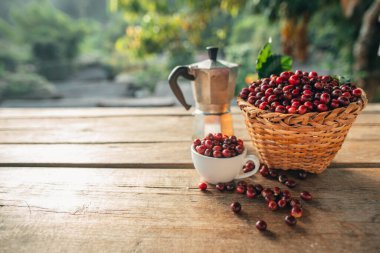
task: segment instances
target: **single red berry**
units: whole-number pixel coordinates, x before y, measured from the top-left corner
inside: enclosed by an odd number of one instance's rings
[[[241,204],[238,202],[233,202],[230,206],[231,210],[235,213],[239,213],[241,210]]]
[[[222,156],[222,152],[217,150],[218,151],[213,151],[212,155],[214,156],[212,157],[218,158],[222,158],[223,154]]]
[[[303,200],[308,201],[312,199],[312,195],[307,191],[302,191],[300,194],[300,196]]]
[[[269,107],[268,102],[262,102],[261,104],[260,102],[259,109],[263,110],[267,110]]]
[[[287,190],[283,190],[282,192],[283,196],[285,196],[290,197],[291,195],[289,191]]]
[[[318,90],[322,90],[324,86],[322,83],[318,82],[317,81],[314,85],[314,88]]]
[[[216,184],[216,189],[217,189],[222,192],[225,190],[225,184],[223,183],[220,183]]]
[[[276,101],[278,99],[276,95],[270,95],[268,98],[268,102],[270,103]]]
[[[314,95],[312,94],[314,93],[310,90],[304,90],[303,93],[303,95],[310,96]]]
[[[343,96],[339,96],[341,97],[338,97],[338,101],[340,105],[345,106],[347,106],[350,102],[348,98]]]
[[[298,178],[302,179],[306,179],[308,175],[306,171],[301,170],[297,172],[299,173],[297,174]]]
[[[225,189],[230,192],[234,191],[235,189],[235,183],[233,182],[229,182],[231,183],[226,184]]]
[[[322,76],[321,80],[324,82],[330,82],[332,80],[331,76]]]
[[[238,154],[242,154],[244,150],[244,146],[242,145],[237,145],[235,148],[236,152],[238,152]]]
[[[293,75],[291,76],[290,76],[289,80],[288,80],[291,85],[298,85],[300,82],[299,76],[297,75]]]
[[[254,197],[255,199],[256,194],[255,190],[247,190],[246,193],[247,198],[253,199]]]
[[[261,193],[263,190],[263,186],[259,184],[255,184],[254,186],[256,193],[257,194],[261,194]]]
[[[199,183],[198,187],[201,191],[205,191],[207,188],[207,184],[204,182],[200,182],[202,183]]]
[[[197,154],[198,153],[200,154],[203,155],[206,149],[206,146],[204,145],[200,145],[196,147]]]
[[[299,107],[298,108],[298,113],[301,114],[305,114],[307,112],[308,108],[306,106],[302,105]]]
[[[309,78],[313,78],[318,77],[318,76],[317,72],[313,71],[311,71],[310,73],[309,71],[309,76],[308,74]]]
[[[269,171],[269,176],[274,179],[278,179],[278,174],[277,170],[271,169]]]
[[[265,198],[265,196],[272,194],[273,196],[273,192],[270,188],[266,188],[261,191],[261,195]]]
[[[313,109],[313,103],[309,101],[306,101],[306,103],[305,101],[303,105],[307,107],[310,111]]]
[[[255,225],[258,230],[261,231],[265,231],[267,228],[267,224],[266,222],[262,220],[258,220],[256,223],[256,225]]]
[[[294,226],[297,222],[297,220],[294,216],[290,215],[287,215],[285,218],[285,223],[290,226]]]
[[[334,89],[331,94],[332,96],[332,97],[336,98],[342,95],[342,91],[339,89]]]
[[[255,167],[254,163],[250,161],[249,161],[244,165],[243,172],[246,173],[252,171]]]
[[[290,202],[290,206],[294,207],[295,206],[302,207],[302,206],[301,202],[297,199],[295,198],[291,198]]]
[[[223,149],[222,154],[225,158],[228,158],[232,156],[230,155],[232,155],[230,150],[228,149]]]
[[[281,183],[285,184],[288,179],[289,178],[285,175],[281,175],[278,177],[278,181]]]
[[[330,95],[327,93],[322,93],[320,98],[320,102],[324,104],[328,104],[330,101]]]
[[[206,149],[204,153],[205,156],[211,156],[212,154],[212,150],[210,149]]]
[[[246,192],[246,188],[245,187],[241,185],[237,185],[236,190],[237,193],[244,194]]]
[[[352,95],[356,97],[361,97],[362,95],[362,90],[359,88],[355,88],[357,89],[352,90]]]
[[[277,210],[278,207],[276,202],[272,200],[268,202],[268,208],[273,211]]]
[[[341,96],[349,98],[351,98],[351,93],[349,92],[343,92]]]
[[[339,102],[335,99],[333,99],[330,104],[330,106],[333,110],[334,109],[339,107]]]
[[[287,71],[283,72],[280,74],[280,78],[281,77],[286,80],[288,80],[290,76],[289,72],[285,72]]]
[[[295,218],[299,218],[302,217],[302,209],[300,207],[296,206],[295,206],[293,207],[292,207],[291,211],[291,215],[295,217]]]
[[[280,113],[286,113],[286,108],[284,106],[280,105],[276,107],[275,112]]]
[[[276,187],[273,188],[273,193],[275,196],[279,196],[281,193],[281,189],[280,188],[276,186]]]
[[[282,198],[283,199],[280,199],[277,203],[278,207],[283,208],[287,205],[287,204],[286,200]]]
[[[193,142],[194,147],[201,145],[201,140],[199,139],[195,139]]]
[[[269,174],[269,170],[267,166],[266,165],[262,165],[260,171],[259,170],[260,174],[264,177],[267,177]]]
[[[296,182],[294,180],[290,179],[288,179],[285,184],[286,186],[290,188],[294,188],[296,186]]]
[[[295,107],[291,107],[288,109],[288,113],[291,114],[295,114],[297,112],[297,108]]]
[[[326,104],[319,104],[317,107],[317,108],[319,112],[323,112],[328,111],[328,108]]]

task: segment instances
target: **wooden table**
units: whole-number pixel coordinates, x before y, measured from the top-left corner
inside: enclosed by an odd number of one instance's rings
[[[288,227],[284,222],[285,211],[270,212],[261,199],[249,200],[242,195],[218,192],[212,186],[206,194],[197,189],[199,178],[192,166],[189,150],[192,122],[192,116],[181,108],[135,109],[0,109],[0,252],[227,252],[380,252],[380,105],[370,105],[357,120],[351,130],[343,147],[329,169],[321,175],[311,176],[290,192],[297,194],[302,190],[309,190],[316,200],[305,204],[304,215],[295,227]],[[246,140],[251,153],[252,149],[239,112],[234,108],[234,125],[237,135]],[[281,186],[278,182],[270,181],[259,176],[254,176],[248,180],[268,187]],[[233,215],[228,205],[235,200],[242,202],[243,212],[239,215]],[[256,230],[255,223],[259,218],[267,221],[269,230],[263,234]]]

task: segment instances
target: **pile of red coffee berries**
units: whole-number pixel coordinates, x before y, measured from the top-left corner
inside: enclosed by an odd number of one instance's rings
[[[312,200],[312,195],[307,191],[303,191],[298,194],[300,198],[293,197],[289,191],[285,189],[283,190],[279,187],[265,188],[260,184],[249,184],[245,181],[238,181],[237,183],[233,182],[216,184],[215,188],[221,192],[227,191],[228,192],[235,192],[239,194],[244,194],[249,199],[260,198],[264,200],[269,210],[274,211],[282,209],[289,209],[289,214],[285,216],[284,220],[287,225],[292,226],[296,225],[298,218],[302,217],[303,213],[303,206],[300,199],[306,201]],[[265,177],[275,179],[289,187],[292,188],[297,184],[293,179],[289,179],[286,175],[280,173],[276,170],[272,170],[263,164],[260,169],[260,173]],[[235,201],[230,205],[231,211],[237,214],[241,212],[242,206],[240,203]],[[267,223],[263,220],[258,220],[255,227],[260,231],[265,231],[267,228]],[[305,179],[307,176],[307,172],[298,170],[297,175],[300,179]],[[198,186],[200,190],[205,191],[207,188],[207,183],[201,182]],[[291,181],[290,185],[286,183]]]
[[[239,95],[244,100],[262,110],[286,114],[304,114],[308,112],[323,112],[335,109],[335,108],[348,106],[350,103],[358,101],[362,94],[362,90],[358,88],[350,82],[340,82],[338,79],[331,76],[319,76],[315,71],[309,72],[305,72],[298,70],[294,72],[289,71],[283,72],[279,76],[271,75],[270,78],[265,78],[255,81],[247,88],[243,88]]]
[[[243,141],[235,136],[228,136],[221,133],[210,133],[203,140],[197,139],[193,140],[193,146],[196,152],[202,155],[210,157],[219,158],[228,158],[236,156],[242,154],[244,150],[244,145]]]

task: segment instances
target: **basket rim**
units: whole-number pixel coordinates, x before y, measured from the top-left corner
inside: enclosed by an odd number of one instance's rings
[[[368,100],[366,94],[363,89],[359,88],[362,90],[362,95],[359,100],[354,103],[350,103],[348,106],[335,108],[336,109],[325,111],[327,112],[310,112],[303,114],[297,114],[299,113],[293,114],[287,114],[276,112],[272,112],[265,110],[259,109],[259,108],[244,100],[238,96],[237,99],[237,105],[238,103],[240,109],[243,110],[240,105],[244,103],[245,106],[252,108],[260,114],[270,114],[274,116],[288,117],[297,118],[295,117],[300,117],[309,116],[329,114],[335,111],[335,112],[344,111],[348,109],[350,107],[361,107],[361,111],[365,108],[368,103]]]

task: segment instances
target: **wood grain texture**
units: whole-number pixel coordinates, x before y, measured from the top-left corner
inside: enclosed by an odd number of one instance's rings
[[[305,204],[304,215],[295,227],[288,227],[283,221],[286,211],[270,212],[260,199],[248,200],[242,195],[218,192],[212,186],[206,194],[196,188],[199,178],[194,170],[136,169],[101,169],[3,168],[0,171],[0,252],[8,253],[27,252],[197,252],[362,252],[372,253],[380,251],[378,232],[380,228],[380,169],[345,169],[329,170],[318,176],[312,176],[291,191],[294,196],[301,190],[307,190],[313,193],[314,201]],[[262,184],[267,187],[281,186],[278,182],[266,180],[261,177],[253,177],[247,181]],[[241,201],[244,211],[239,215],[234,215],[229,209],[229,204],[233,201]],[[269,231],[261,233],[255,229],[254,225],[258,218],[267,220]]]
[[[159,142],[190,141],[192,133],[193,116],[130,116],[128,117],[90,118],[42,118],[16,119],[0,118],[0,143],[4,144],[21,143],[35,144],[52,143],[59,143],[63,144],[78,143],[86,144],[97,143],[117,143],[140,142]],[[380,140],[380,114],[362,114],[348,133],[347,139],[354,140]],[[249,135],[243,122],[243,118],[239,113],[233,116],[233,123],[236,135],[245,140],[249,140]]]
[[[187,142],[161,143],[140,143],[118,144],[21,144],[16,144],[12,145],[0,144],[0,166],[32,166],[42,167],[46,166],[61,167],[74,167],[78,166],[83,167],[114,167],[118,168],[129,167],[154,167],[165,168],[182,167],[191,168],[192,166],[190,151],[191,140]],[[358,167],[376,167],[380,166],[380,147],[378,141],[345,141],[342,148],[337,154],[331,167],[353,166]],[[248,153],[254,153],[252,143],[247,141]]]

